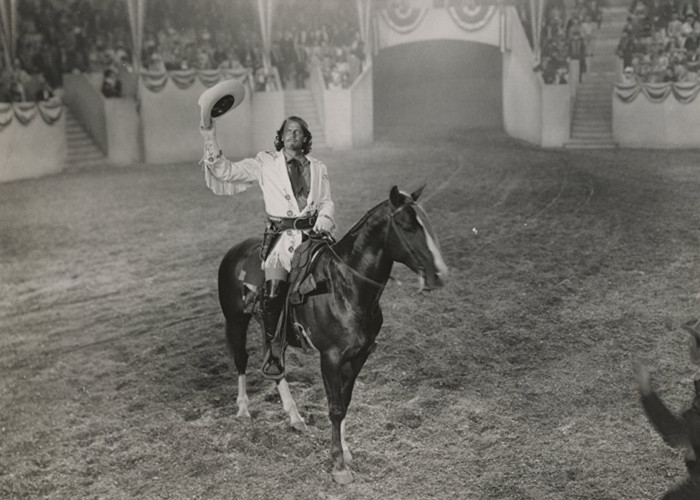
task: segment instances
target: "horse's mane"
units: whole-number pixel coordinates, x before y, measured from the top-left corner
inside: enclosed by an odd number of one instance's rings
[[[386,204],[388,200],[384,200],[368,210],[348,231],[346,234],[347,235],[355,236],[364,225],[373,213],[377,210],[382,206]]]

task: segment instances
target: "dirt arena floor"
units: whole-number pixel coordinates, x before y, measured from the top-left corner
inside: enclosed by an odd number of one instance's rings
[[[0,499],[108,499],[530,499],[534,500],[655,499],[686,476],[682,451],[668,448],[648,423],[639,406],[632,371],[632,358],[639,357],[651,368],[654,386],[673,410],[685,409],[692,399],[697,368],[690,364],[682,323],[700,314],[700,151],[543,151],[508,139],[498,132],[465,132],[428,140],[396,134],[367,149],[345,152],[315,151],[329,166],[341,234],[396,185],[408,191],[428,181],[424,203],[438,234],[452,276],[444,290],[417,295],[415,276],[398,265],[382,300],[386,318],[377,349],[360,375],[348,416],[348,442],[354,454],[354,483],[344,487],[330,481],[330,427],[317,356],[295,352],[289,353],[289,383],[308,428],[304,434],[291,430],[273,384],[260,377],[260,328],[253,326],[249,375],[252,420],[236,419],[236,376],[230,365],[216,293],[216,274],[219,261],[230,245],[261,232],[262,204],[257,187],[237,197],[217,197],[206,190],[198,164],[183,164],[72,171],[57,176],[0,185]]]

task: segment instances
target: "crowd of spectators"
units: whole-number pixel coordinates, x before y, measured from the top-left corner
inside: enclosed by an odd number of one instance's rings
[[[617,54],[622,60],[623,72],[619,80],[623,83],[697,82],[700,69],[700,24],[698,16],[700,6],[696,0],[634,0],[631,4],[628,18],[617,48]]]
[[[252,72],[256,90],[276,88],[302,88],[307,87],[311,64],[319,65],[328,88],[347,88],[361,72],[365,54],[357,26],[357,14],[351,2],[312,0],[276,4],[270,59],[273,70],[265,67],[257,6],[248,0],[209,0],[205,6],[193,0],[160,0],[156,2],[147,2],[141,58],[142,69],[155,72],[189,69],[239,69]],[[19,3],[16,57],[10,66],[0,59],[0,101],[34,100],[46,97],[62,87],[62,74],[74,72],[103,74],[104,79],[103,92],[112,96],[121,96],[120,81],[125,73],[133,73],[133,44],[126,3],[122,0],[24,0]]]
[[[603,4],[601,0],[575,0],[574,4],[567,9],[564,0],[551,0],[545,3],[542,31],[540,35],[540,63],[534,70],[541,71],[544,82],[548,84],[561,84],[568,83],[570,60],[579,60],[580,76],[587,71],[587,58],[593,56],[592,41],[595,30],[599,28],[602,20],[602,10]],[[524,24],[530,28],[530,39],[532,44],[532,24],[529,19],[527,6],[520,6],[521,17],[527,16],[527,20]]]

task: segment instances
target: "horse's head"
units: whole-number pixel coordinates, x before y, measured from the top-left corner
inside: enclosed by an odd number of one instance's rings
[[[425,186],[410,194],[402,193],[395,185],[391,190],[389,200],[390,204],[389,225],[387,236],[387,249],[393,260],[404,264],[420,276],[420,288],[429,290],[443,286],[448,270],[440,251],[437,238],[433,230],[427,215],[417,201]]]

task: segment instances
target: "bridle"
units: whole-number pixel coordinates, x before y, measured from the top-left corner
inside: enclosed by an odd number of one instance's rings
[[[394,229],[394,232],[397,236],[401,244],[402,248],[409,256],[409,262],[412,261],[413,266],[408,267],[414,267],[419,275],[423,275],[425,270],[419,263],[420,261],[413,248],[402,230],[399,229],[395,220],[396,213],[397,214],[410,206],[418,207],[422,211],[423,211],[419,204],[412,199],[411,199],[388,214],[389,224],[386,231],[384,241],[384,248],[388,248],[388,241],[390,229]]]
[[[414,205],[420,208],[420,205],[411,199],[387,214],[386,218],[389,222],[386,228],[383,247],[388,248],[389,233],[393,229],[399,240],[403,249],[413,261],[414,266],[421,275],[424,273],[424,269],[418,264],[419,260],[403,232],[397,225],[395,218],[396,215],[408,207]],[[381,290],[385,287],[386,283],[380,283],[364,275],[345,262],[335,251],[331,245],[327,246],[333,255],[344,267],[348,269],[359,279],[373,285]]]

